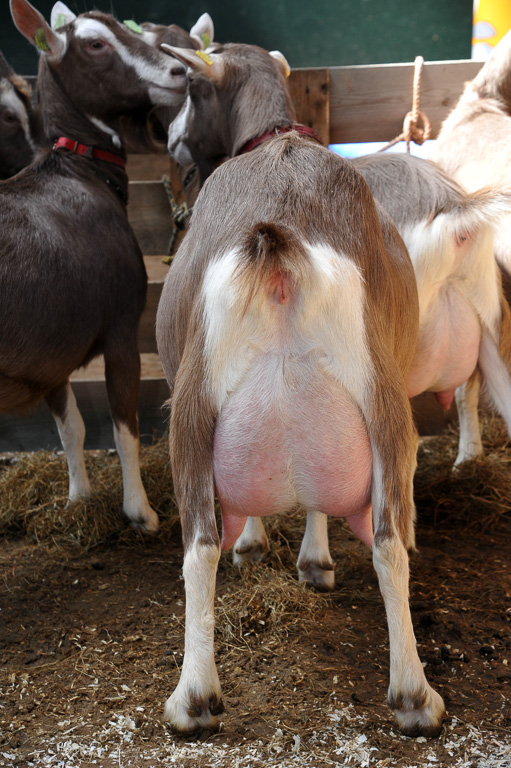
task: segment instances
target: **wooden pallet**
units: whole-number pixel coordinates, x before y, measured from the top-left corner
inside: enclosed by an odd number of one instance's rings
[[[404,117],[411,107],[414,64],[383,65],[302,69],[293,70],[290,79],[290,86],[299,121],[315,128],[327,143],[390,141],[401,132]],[[162,155],[134,155],[129,157],[130,197],[128,216],[143,251],[149,280],[147,306],[140,325],[139,341],[142,358],[142,377],[139,415],[142,439],[148,440],[165,430],[166,414],[163,404],[169,395],[158,358],[154,332],[156,311],[161,290],[168,268],[161,259],[166,255],[171,231],[170,208],[161,178],[165,174],[171,176],[175,187],[176,175],[169,157]],[[465,81],[473,79],[481,66],[480,62],[453,61],[425,64],[421,82],[420,108],[429,116],[434,137],[461,93]],[[104,381],[102,359],[73,374],[73,387],[87,427],[86,448],[113,447],[112,430]],[[57,431],[47,407],[43,404],[26,417],[0,415],[0,451],[13,451],[60,447]],[[453,418],[453,413],[445,413],[431,396],[424,395],[414,399],[413,406],[421,434],[434,434]]]

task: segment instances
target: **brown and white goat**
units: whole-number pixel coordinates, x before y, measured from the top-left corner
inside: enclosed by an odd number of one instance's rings
[[[26,0],[11,0],[11,11],[18,30],[41,50],[38,80],[40,116],[48,149],[15,177],[0,183],[1,258],[0,266],[0,411],[25,411],[45,397],[56,420],[69,465],[69,498],[73,499],[91,493],[83,456],[84,425],[69,383],[69,374],[102,353],[105,359],[106,382],[114,425],[114,434],[123,469],[124,511],[133,524],[149,530],[157,529],[158,517],[149,505],[139,474],[137,409],[140,369],[137,341],[138,322],[145,304],[146,276],[141,251],[126,218],[128,182],[120,130],[126,116],[134,126],[145,120],[154,103],[174,103],[182,99],[186,81],[184,67],[169,67],[169,57],[151,47],[108,14],[94,12],[75,17],[59,2],[54,31]]]
[[[212,163],[219,157],[231,157],[208,178],[197,199],[191,225],[168,273],[157,316],[157,343],[171,391],[170,452],[174,484],[183,526],[186,602],[185,653],[180,681],[165,707],[166,718],[180,731],[215,726],[222,709],[221,689],[214,659],[214,591],[220,545],[214,513],[215,489],[222,510],[222,548],[232,547],[249,517],[282,512],[294,507],[346,517],[352,530],[373,548],[373,558],[387,612],[390,640],[390,702],[403,733],[438,734],[444,710],[442,699],[428,684],[416,649],[408,601],[408,549],[414,543],[412,486],[417,441],[404,382],[415,350],[418,327],[418,299],[412,265],[402,241],[389,217],[377,207],[364,180],[351,164],[295,131],[271,139],[246,154],[234,157],[250,139],[276,129],[291,129],[294,119],[280,62],[254,46],[229,45],[206,50],[206,61],[191,52],[171,49],[190,68],[188,100],[169,132],[169,145],[179,157]]]
[[[14,72],[0,51],[0,179],[8,179],[30,163],[34,155],[36,139],[36,126],[34,112],[31,103],[31,90],[29,84],[21,77]]]
[[[466,189],[472,192],[486,188],[511,190],[511,30],[496,46],[476,77],[465,85],[464,91],[455,107],[443,124],[430,156]],[[498,349],[482,349],[482,360],[487,370],[492,368],[495,385],[485,387],[491,403],[504,418],[511,437],[511,310],[511,214],[498,224],[494,243],[495,256],[500,269],[504,290],[500,298],[500,325],[498,337]],[[480,434],[477,409],[481,376],[477,373],[455,394],[460,420],[460,446],[457,463],[481,454],[483,450]]]
[[[161,25],[148,22],[141,23],[142,39],[150,45],[159,49],[162,43],[183,48],[189,48],[195,50],[203,50],[214,39],[214,26],[211,17],[208,13],[203,13],[192,27],[189,33],[177,25]],[[180,110],[181,104],[171,106],[159,107],[154,109],[150,117],[158,123],[156,131],[160,130],[164,135],[164,141],[166,145],[168,126],[175,118]]]

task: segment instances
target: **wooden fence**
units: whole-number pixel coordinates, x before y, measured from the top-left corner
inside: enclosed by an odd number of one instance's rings
[[[411,108],[414,65],[410,64],[360,66],[293,70],[290,85],[299,121],[315,128],[327,143],[390,141],[401,133],[404,116]],[[155,316],[162,285],[168,268],[161,259],[166,255],[171,232],[170,207],[162,181],[163,174],[176,178],[169,157],[162,155],[131,155],[127,164],[130,181],[130,198],[128,216],[143,251],[149,279],[147,306],[141,322],[139,340],[142,359],[142,376],[139,414],[142,439],[151,439],[153,435],[164,431],[166,414],[163,404],[169,395],[157,354],[154,331]],[[427,114],[432,126],[433,139],[461,93],[465,81],[473,79],[481,66],[481,62],[463,61],[425,63],[421,80],[420,109]],[[101,357],[85,369],[75,372],[72,378],[74,391],[87,428],[86,448],[113,447],[112,430],[104,381],[103,363]],[[26,417],[0,415],[0,452],[60,447],[57,431],[48,408],[43,404]],[[427,435],[436,432],[450,419],[428,394],[415,399],[414,407],[420,432]]]

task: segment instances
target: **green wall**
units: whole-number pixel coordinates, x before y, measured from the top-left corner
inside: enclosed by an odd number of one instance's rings
[[[420,3],[407,0],[183,0],[180,4],[174,0],[98,0],[94,3],[83,0],[69,0],[69,6],[76,14],[95,8],[114,13],[118,18],[163,23],[176,23],[188,29],[204,11],[209,11],[215,24],[215,39],[221,42],[247,42],[282,51],[292,67],[304,67],[413,61],[416,55],[422,55],[425,61],[470,58],[472,21],[472,0],[430,0]],[[3,9],[0,13],[0,48],[15,69],[23,75],[35,74],[37,69],[37,54],[15,28],[11,18],[7,0],[1,0]],[[49,0],[31,0],[48,20],[53,2]]]

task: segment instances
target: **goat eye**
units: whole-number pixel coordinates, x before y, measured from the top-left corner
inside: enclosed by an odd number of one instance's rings
[[[104,46],[104,42],[98,39],[96,40],[92,40],[89,44],[89,48],[96,51],[101,50]]]
[[[3,118],[5,122],[9,123],[13,123],[18,121],[18,120],[17,116],[13,113],[12,112],[8,112],[4,114]]]

